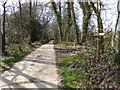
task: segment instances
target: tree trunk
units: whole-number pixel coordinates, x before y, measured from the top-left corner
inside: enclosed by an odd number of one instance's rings
[[[74,9],[74,2],[70,2],[71,4],[71,9],[73,21],[75,32],[75,41],[78,45],[79,43],[79,33],[78,26],[77,26],[75,14]]]
[[[67,26],[65,32],[65,40],[68,41],[68,36],[70,32],[70,28],[72,23],[71,22],[71,7],[70,9],[71,5],[69,1],[65,3],[67,3]]]
[[[82,8],[83,14],[83,19],[82,28],[81,39],[81,43],[85,42],[87,38],[88,28],[90,22],[91,14],[92,16],[91,8],[88,2],[79,2],[80,7]]]
[[[2,56],[2,37],[1,26],[0,29],[0,56]],[[1,22],[0,21],[0,23],[1,23]]]
[[[103,23],[102,22],[100,10],[97,8],[95,6],[93,2],[90,2],[91,6],[93,9],[97,17],[98,30],[98,34],[101,33],[103,33]],[[98,43],[97,47],[98,45],[97,50],[98,48],[97,52],[97,56],[99,56],[101,56],[99,55],[104,53],[104,40],[103,36],[99,36]],[[98,58],[99,58],[100,57],[98,57]]]
[[[118,7],[117,5],[118,13],[118,53],[120,56],[120,14],[119,10],[120,6],[120,1],[118,1]]]
[[[21,4],[20,0],[19,1],[19,11],[20,9],[19,16],[19,30],[20,34],[19,41],[19,51],[22,51],[22,45],[24,37],[23,38],[24,35],[22,27],[22,19],[21,21],[22,17],[22,11]]]
[[[3,27],[2,40],[2,53],[4,57],[5,54],[5,21],[6,17],[5,19],[6,15],[6,3],[7,3],[6,1],[3,5],[4,10],[3,11]]]
[[[53,10],[55,14],[57,20],[59,33],[60,41],[61,43],[63,41],[63,37],[62,26],[62,22],[61,9],[61,2],[59,2],[59,10],[57,12],[57,7],[54,1],[51,2]]]
[[[34,38],[32,25],[32,0],[30,0],[29,3],[29,11],[30,23],[30,40],[29,44],[32,45],[30,44],[34,42]]]

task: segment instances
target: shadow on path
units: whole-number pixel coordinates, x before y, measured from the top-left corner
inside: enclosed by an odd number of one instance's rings
[[[0,80],[0,88],[10,88],[8,89],[15,88],[58,88],[58,81],[57,77],[58,77],[57,73],[56,69],[57,70],[56,64],[55,57],[54,45],[50,44],[46,44],[48,45],[43,45],[43,46],[39,48],[35,51],[22,60],[23,61],[18,62],[14,65],[13,66],[10,70],[3,72],[1,76],[2,80],[1,82]],[[44,56],[47,59],[43,59],[40,57],[39,57],[35,59],[36,55],[37,56],[41,54],[43,58]],[[52,50],[47,50],[47,48],[50,49]],[[35,58],[34,56],[35,54]]]

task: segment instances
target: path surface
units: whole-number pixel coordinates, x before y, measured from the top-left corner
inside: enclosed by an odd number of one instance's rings
[[[0,80],[0,88],[58,88],[58,76],[56,64],[55,55],[54,45],[50,43],[44,45],[34,51],[25,57],[22,61],[15,63],[13,67],[8,71],[5,71],[1,76],[2,80]]]

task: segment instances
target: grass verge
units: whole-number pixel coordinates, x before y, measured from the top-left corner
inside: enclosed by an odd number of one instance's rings
[[[7,67],[11,64],[18,61],[20,59],[24,56],[28,54],[30,52],[26,51],[21,51],[23,52],[18,52],[9,57],[4,57],[1,63],[0,62],[0,66],[5,67]]]
[[[62,83],[63,84],[65,88],[106,88],[106,86],[108,87],[117,88],[115,89],[119,88],[120,85],[119,72],[120,74],[119,69],[119,58],[117,55],[114,59],[115,53],[109,50],[109,51],[106,50],[104,54],[103,54],[99,60],[95,57],[96,53],[96,49],[92,48],[90,49],[86,49],[81,51],[75,55],[67,57],[60,61],[60,68],[61,74],[63,78]]]
[[[32,46],[28,45],[24,46],[23,51],[19,51],[17,46],[19,45],[14,44],[16,45],[13,45],[9,46],[9,49],[7,49],[10,53],[10,55],[6,57],[4,57],[0,63],[0,70],[5,70],[3,69],[7,68],[12,64],[18,61],[23,57],[29,53],[31,52],[31,50],[37,46],[41,46],[42,44],[39,42],[30,43],[32,44]],[[14,48],[14,46],[15,46],[15,47]]]
[[[72,65],[79,59],[79,56],[77,55],[72,55],[74,56],[70,56],[60,61],[60,68],[61,74],[63,78],[63,82],[61,83],[63,83],[65,88],[79,88],[79,84],[85,81],[86,81],[86,76],[87,78],[88,73],[84,72],[81,68],[77,68],[73,67],[76,65]]]

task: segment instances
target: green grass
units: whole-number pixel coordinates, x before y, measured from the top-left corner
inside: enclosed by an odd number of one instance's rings
[[[60,68],[61,74],[63,77],[64,78],[63,83],[65,88],[79,88],[79,84],[85,81],[88,74],[89,73],[84,72],[81,68],[70,68],[69,66],[73,64],[75,61],[76,60],[80,59],[79,58],[79,56],[77,55],[72,55],[74,56],[70,56],[60,61]]]
[[[37,41],[33,43],[30,43],[34,46],[39,45],[37,46],[43,45],[38,41]]]
[[[10,54],[10,56],[6,57],[3,58],[2,62],[0,62],[0,66],[7,67],[11,64],[18,61],[19,60],[24,56],[29,53],[29,50],[33,47],[43,45],[39,42],[37,41],[33,43],[32,44],[31,42],[32,46],[27,44],[28,45],[24,45],[23,49],[22,47],[23,51],[19,51],[18,44],[13,44],[9,46],[6,48]]]
[[[28,51],[24,51],[22,52],[18,52],[14,54],[10,57],[7,57],[3,58],[2,62],[0,64],[1,66],[6,67],[10,64],[17,61],[28,53]]]
[[[57,46],[75,46],[76,45],[75,42],[61,42],[63,43],[58,43]]]
[[[73,64],[73,60],[74,61],[80,57],[77,55],[72,55],[74,56],[70,56],[66,58],[63,59],[63,61],[62,59],[60,63],[61,67],[67,67],[71,65],[72,62]]]

